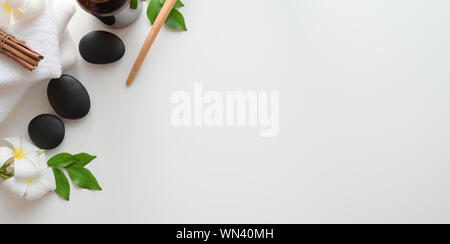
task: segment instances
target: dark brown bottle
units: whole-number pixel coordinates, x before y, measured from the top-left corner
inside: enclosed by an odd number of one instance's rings
[[[128,26],[132,24],[137,20],[140,15],[142,11],[142,1],[140,0],[137,1],[138,5],[136,9],[131,9],[131,0],[76,0],[82,8],[96,17],[106,25],[112,28],[122,28]]]

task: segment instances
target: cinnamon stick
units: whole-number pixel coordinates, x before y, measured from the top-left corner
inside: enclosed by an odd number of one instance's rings
[[[0,53],[7,56],[16,62],[20,65],[29,70],[32,71],[38,66],[40,61],[44,58],[43,56],[32,49],[28,46],[27,46],[25,42],[17,39],[13,36],[9,34],[2,30],[0,30]]]
[[[35,68],[36,67],[26,62],[13,54],[12,53],[5,50],[2,50],[1,53],[2,53],[9,57],[18,63],[18,64],[27,69],[30,71],[33,71]]]
[[[38,60],[42,60],[44,57],[40,54],[34,51],[29,47],[25,44],[25,42],[18,40],[13,36],[11,36],[11,38],[6,40],[6,44],[7,44],[18,50],[28,56],[34,59]],[[0,31],[0,36],[8,35],[7,33],[1,30]]]
[[[14,54],[16,56],[20,58],[26,62],[34,66],[38,66],[39,62],[39,60],[35,59],[32,58],[23,53],[11,46],[5,43],[3,47],[3,49],[9,52]]]

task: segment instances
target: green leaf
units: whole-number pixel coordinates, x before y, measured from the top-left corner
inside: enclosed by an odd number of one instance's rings
[[[176,8],[183,7],[184,5],[181,1],[177,1],[177,2],[174,8],[169,15],[167,20],[166,20],[165,24],[169,27],[176,30],[180,30],[187,31],[187,26],[186,28],[185,20],[183,16]],[[165,2],[165,0],[151,0],[148,6],[147,13],[147,15],[149,19],[152,24],[153,25],[162,7]]]
[[[9,160],[3,164],[3,165],[0,169],[0,178],[4,179],[5,180],[9,179],[9,178],[13,177],[14,174],[12,173],[6,172],[8,171],[7,168],[15,161],[10,159],[11,160]]]
[[[73,158],[77,161],[70,166],[73,167],[83,167],[90,163],[90,162],[96,158],[96,156],[90,155],[86,153],[81,153],[73,156]]]
[[[70,177],[75,184],[82,188],[93,190],[102,190],[102,189],[98,183],[97,180],[89,170],[85,168],[79,167],[70,167],[66,169],[69,174]]]
[[[53,172],[55,176],[56,186],[56,193],[63,198],[68,201],[69,201],[70,195],[70,185],[68,180],[64,173],[60,170],[55,168],[53,168]]]
[[[184,7],[184,4],[179,0],[177,0],[176,4],[175,4],[174,8],[179,8]],[[161,5],[165,5],[163,4],[167,1],[165,0],[160,0]]]
[[[147,9],[147,15],[152,25],[153,25],[162,7],[161,2],[158,0],[150,0],[150,2]]]
[[[4,179],[2,180],[7,180],[12,177],[14,176],[4,173],[0,173],[0,178]]]
[[[3,165],[0,169],[0,172],[6,172],[6,169],[12,164],[13,160],[10,160],[5,163]]]
[[[173,9],[169,15],[167,20],[165,24],[171,28],[172,28],[176,30],[180,30],[187,31],[187,29],[183,15],[177,10],[175,9]]]
[[[138,5],[138,0],[131,0],[130,3],[130,8],[133,9],[137,9]]]
[[[51,158],[48,162],[48,166],[55,168],[65,168],[78,161],[70,154],[68,153],[60,153]]]

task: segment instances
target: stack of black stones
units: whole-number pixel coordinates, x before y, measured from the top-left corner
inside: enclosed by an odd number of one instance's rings
[[[69,75],[63,74],[60,78],[51,80],[49,83],[47,90],[48,99],[56,114],[65,119],[74,120],[78,120],[83,118],[89,113],[91,106],[91,100],[88,92],[81,82]],[[121,59],[125,52],[125,46],[121,39],[115,35],[111,33],[103,31],[94,31],[84,36],[80,42],[79,49],[81,56],[88,62],[94,64],[107,64],[115,62]],[[28,129],[29,135],[34,144],[41,149],[49,150],[54,149],[60,145],[63,141],[65,136],[65,126],[62,120],[58,116],[50,114],[41,114],[33,119],[29,124]]]

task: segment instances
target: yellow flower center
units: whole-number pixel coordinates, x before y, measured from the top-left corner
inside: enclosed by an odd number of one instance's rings
[[[26,156],[24,151],[23,148],[19,148],[19,149],[15,147],[13,152],[12,153],[13,156],[18,160],[22,160]]]
[[[8,12],[12,12],[12,8],[10,7],[8,3],[4,3],[3,6],[4,9]]]
[[[33,179],[28,179],[27,178],[26,183],[32,183],[33,181]]]
[[[15,12],[21,12],[17,9],[15,9],[11,7],[8,3],[4,3],[3,6],[3,7],[8,13]]]

